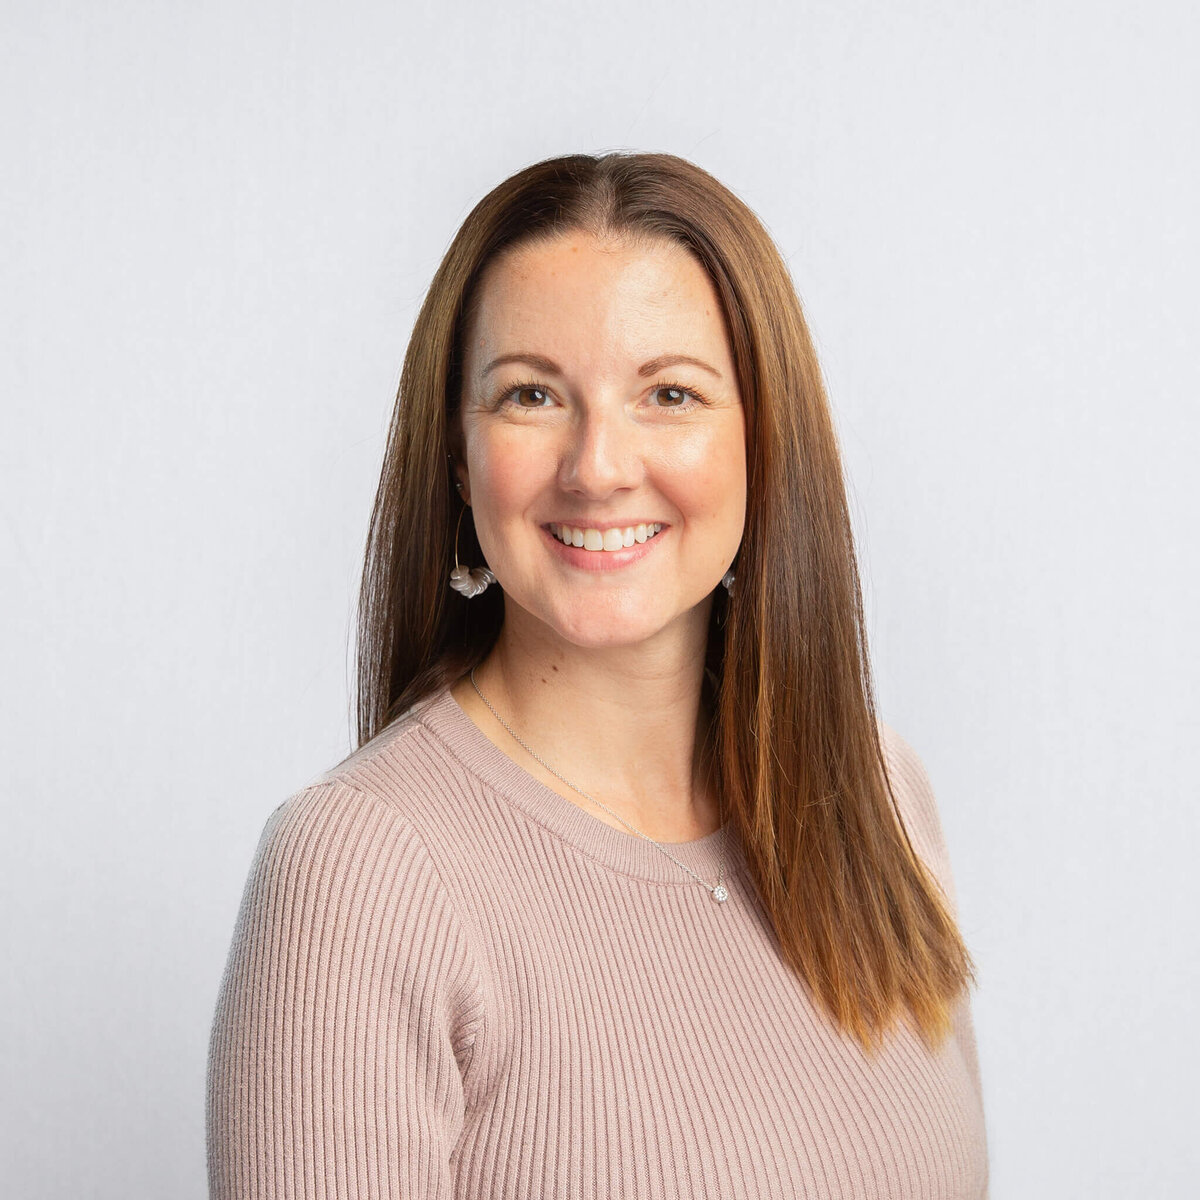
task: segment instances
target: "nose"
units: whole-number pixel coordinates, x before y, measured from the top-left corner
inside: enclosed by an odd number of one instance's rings
[[[642,479],[644,470],[645,432],[623,410],[623,405],[583,406],[571,423],[566,445],[561,452],[558,481],[561,489],[592,499],[599,499],[624,488],[635,488]]]

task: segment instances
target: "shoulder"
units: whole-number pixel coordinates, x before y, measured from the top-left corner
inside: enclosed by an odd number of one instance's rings
[[[891,724],[879,717],[877,721],[885,765],[894,788],[903,793],[903,801],[899,794],[896,799],[904,805],[906,822],[910,819],[918,826],[925,827],[931,824],[941,825],[930,777],[924,762],[910,741]]]
[[[358,804],[365,812],[391,810],[393,817],[420,829],[434,828],[455,819],[457,789],[445,786],[450,776],[458,773],[458,763],[422,718],[424,708],[436,698],[437,692],[423,698],[377,733],[371,740],[311,779],[307,786],[285,803],[297,808],[306,794],[309,802],[320,795],[329,804],[337,796],[342,804]]]
[[[886,771],[901,819],[917,854],[932,872],[950,900],[952,910],[956,908],[956,893],[938,803],[930,775],[923,760],[909,740],[890,724],[879,718],[877,722]]]
[[[296,892],[296,903],[310,904],[316,895],[358,890],[366,880],[401,874],[421,873],[421,861],[427,856],[414,826],[406,819],[400,807],[379,796],[339,779],[314,782],[296,791],[274,809],[265,820],[259,840],[251,873],[259,888],[268,888],[277,893]]]
[[[324,1020],[323,1013],[354,1011],[357,1030],[367,1036],[392,1036],[401,1005],[410,1031],[444,1030],[449,1044],[466,1054],[482,1021],[481,978],[471,935],[419,830],[389,800],[336,779],[302,787],[267,817],[251,865],[237,917],[221,992],[237,998],[221,1005],[219,1021],[261,1023],[277,1028],[288,1013],[305,1013],[305,1020]]]
[[[389,724],[370,741],[287,796],[264,820],[255,854],[256,872],[268,876],[321,874],[329,877],[368,869],[369,861],[406,853],[424,855],[421,828],[427,828],[430,811],[436,804],[444,765],[419,718],[420,703]]]
[[[420,719],[423,711],[434,698],[434,694],[429,694],[394,719],[374,735],[370,740],[318,775],[312,782],[316,784],[337,781],[352,785],[370,775],[373,767],[377,767],[381,761],[396,757],[402,758],[409,749],[407,744],[424,729]]]
[[[312,783],[291,795],[267,816],[253,858],[239,919],[239,939],[254,929],[259,942],[275,947],[283,940],[307,939],[312,952],[381,946],[393,965],[439,959],[450,946],[454,979],[468,970],[460,950],[468,938],[456,900],[446,886],[441,864],[432,855],[424,833],[392,798],[338,778]]]
[[[436,877],[459,903],[459,881],[479,866],[475,860],[481,848],[480,808],[475,779],[423,710],[441,695],[436,691],[396,718],[367,743],[330,768],[313,777],[270,813],[261,837],[260,853],[268,853],[279,868],[306,873],[324,861],[328,872],[356,872],[374,860],[382,872],[391,872],[397,859],[405,862],[409,871],[421,859],[420,876],[430,882]]]

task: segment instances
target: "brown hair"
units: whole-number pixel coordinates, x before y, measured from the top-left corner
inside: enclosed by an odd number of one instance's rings
[[[483,269],[506,249],[576,230],[622,237],[671,239],[689,249],[709,273],[723,304],[746,419],[747,513],[733,593],[716,588],[706,662],[718,680],[708,743],[719,773],[722,812],[742,841],[751,875],[785,957],[827,1016],[871,1053],[894,1022],[906,1016],[935,1048],[951,1028],[953,1004],[975,971],[940,885],[915,854],[892,790],[876,716],[860,585],[840,457],[820,369],[792,279],[768,233],[745,204],[701,168],[672,154],[614,154],[557,157],[526,167],[488,193],[467,216],[433,278],[408,344],[368,537],[358,617],[358,738],[360,747],[419,699],[458,679],[486,656],[499,634],[504,604],[498,585],[469,600],[447,587],[459,501],[448,456],[458,445],[463,332]],[[461,522],[459,562],[484,563],[471,521]]]

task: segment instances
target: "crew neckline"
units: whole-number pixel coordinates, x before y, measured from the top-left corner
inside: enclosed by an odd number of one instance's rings
[[[451,694],[450,684],[443,685],[414,711],[414,718],[437,736],[459,763],[510,804],[566,842],[613,869],[654,882],[699,888],[699,882],[684,870],[680,863],[696,873],[710,888],[716,885],[723,864],[725,880],[744,869],[744,858],[728,819],[719,829],[699,839],[677,843],[662,843],[675,861],[645,837],[617,829],[549,788],[492,742]]]

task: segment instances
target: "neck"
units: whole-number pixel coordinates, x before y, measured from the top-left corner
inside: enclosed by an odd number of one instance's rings
[[[513,731],[552,771],[532,757],[483,703],[468,677],[454,684],[453,695],[486,734],[510,756],[550,787],[604,819],[603,811],[573,790],[577,788],[600,801],[647,836],[662,841],[688,841],[712,832],[719,826],[716,788],[705,741],[710,713],[704,701],[704,646],[680,648],[677,653],[650,653],[631,647],[628,654],[567,644],[548,648],[525,645],[507,621],[494,649],[473,673],[479,690]]]

